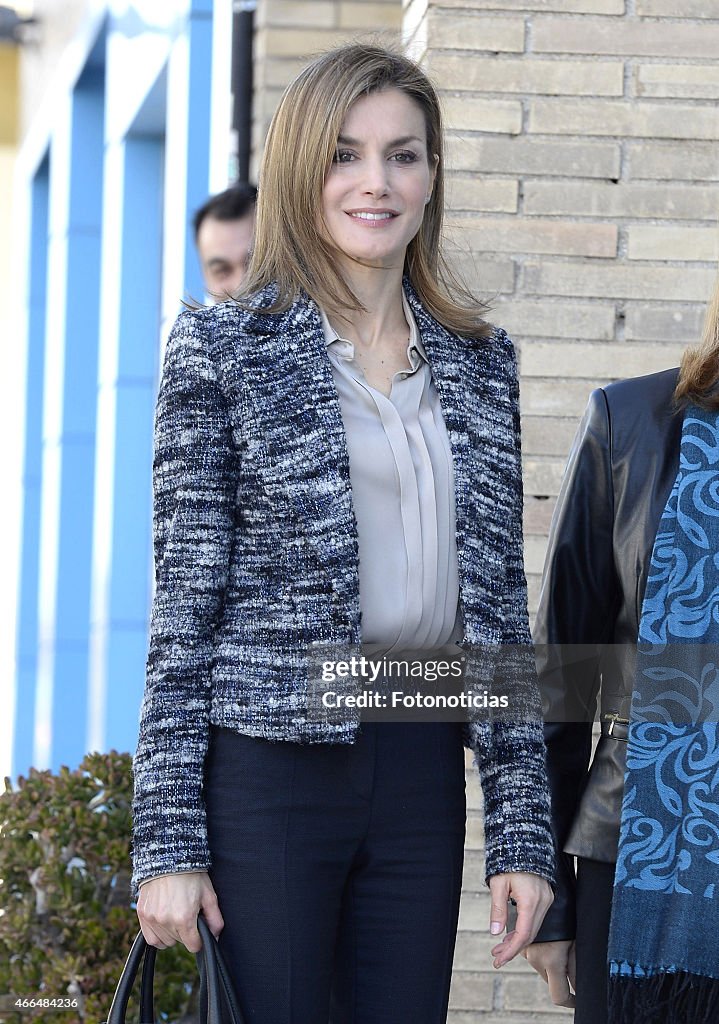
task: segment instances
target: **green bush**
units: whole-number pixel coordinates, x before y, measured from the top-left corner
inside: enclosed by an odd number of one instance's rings
[[[58,774],[31,769],[28,778],[19,777],[16,789],[7,778],[4,793],[0,795],[0,996],[4,996],[1,1020],[50,1024],[96,1023],[106,1019],[115,986],[139,925],[130,895],[131,779],[131,756],[113,751],[106,755],[89,754],[76,771],[63,767]],[[155,984],[156,1011],[162,1020],[193,1019],[191,1007],[196,1003],[195,960],[183,947],[178,945],[158,954]],[[25,1009],[22,1017],[8,1012],[8,997],[78,999],[78,1008],[67,1011]],[[127,1021],[138,1019],[134,1005]]]

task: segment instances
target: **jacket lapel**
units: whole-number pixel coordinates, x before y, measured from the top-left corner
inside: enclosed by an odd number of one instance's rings
[[[427,313],[412,290],[406,290],[430,364],[432,379],[438,394],[451,446],[454,466],[457,546],[460,571],[464,553],[468,517],[469,489],[472,455],[466,413],[468,399],[462,375],[465,370],[461,340],[451,334]]]
[[[497,438],[492,436],[492,420],[487,402],[496,403],[484,362],[493,342],[467,340],[454,335],[441,325],[425,310],[411,286],[405,281],[405,287],[430,363],[432,378],[439,396],[452,451],[454,467],[456,535],[460,597],[465,627],[465,642],[497,643],[501,632],[502,610],[497,595],[497,577],[504,563],[504,551],[497,541],[497,524],[486,510],[501,518],[507,513],[498,509],[498,500],[504,489],[496,458]]]
[[[359,622],[359,578],[357,528],[352,505],[348,454],[338,395],[333,380],[319,313],[315,304],[303,296],[282,316],[262,317],[251,336],[251,343],[241,357],[245,371],[252,384],[251,390],[276,479],[281,480],[308,537],[322,563],[331,568],[335,598]]]

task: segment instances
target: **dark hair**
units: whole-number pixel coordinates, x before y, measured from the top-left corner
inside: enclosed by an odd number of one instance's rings
[[[202,223],[208,216],[216,219],[225,221],[241,219],[253,211],[257,198],[257,187],[248,183],[237,183],[222,192],[210,197],[195,213],[193,217],[194,236],[196,241]]]

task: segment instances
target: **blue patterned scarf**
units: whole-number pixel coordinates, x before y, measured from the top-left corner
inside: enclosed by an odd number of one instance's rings
[[[690,405],[685,413],[681,441],[679,470],[655,538],[640,623],[635,689],[633,693],[617,867],[614,886],[609,948],[609,1024],[706,1024],[719,1021],[719,696],[719,415]]]

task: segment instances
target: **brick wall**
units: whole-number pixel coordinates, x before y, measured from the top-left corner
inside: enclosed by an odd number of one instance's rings
[[[612,379],[675,366],[685,345],[696,338],[718,260],[719,140],[719,0],[534,0],[409,0],[404,7],[405,39],[441,88],[449,127],[450,231],[461,264],[478,293],[493,300],[494,318],[511,332],[520,349],[525,470],[525,527],[531,608],[535,607],[549,521],[573,433],[591,389]]]

